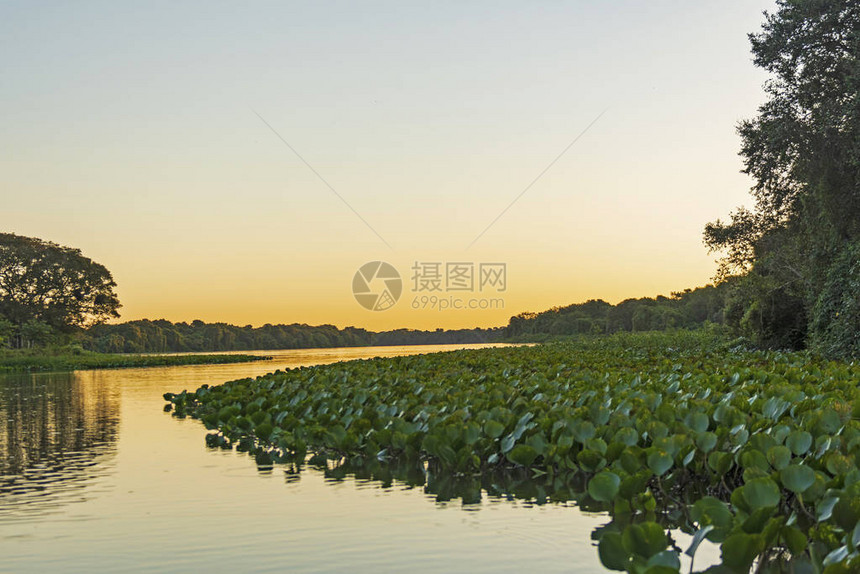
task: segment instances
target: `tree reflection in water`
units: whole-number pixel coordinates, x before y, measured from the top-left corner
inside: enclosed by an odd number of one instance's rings
[[[98,478],[111,471],[110,461],[115,453],[119,422],[120,393],[98,378],[82,376],[77,372],[0,376],[0,516],[31,514],[43,514],[72,502],[86,500]]]

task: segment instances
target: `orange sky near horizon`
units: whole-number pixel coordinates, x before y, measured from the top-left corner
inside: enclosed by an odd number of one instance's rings
[[[771,1],[594,3],[450,3],[421,7],[387,3],[360,8],[348,3],[266,4],[254,9],[217,3],[203,14],[189,6],[157,1],[141,11],[129,3],[0,7],[0,63],[4,70],[0,132],[0,230],[75,246],[113,272],[122,305],[122,321],[142,318],[246,324],[285,323],[331,324],[371,329],[492,327],[505,325],[511,315],[600,298],[615,303],[626,298],[662,295],[709,283],[717,267],[701,240],[704,225],[749,202],[750,179],[742,174],[736,123],[756,113],[766,76],[752,65],[746,34],[757,30]],[[412,268],[416,262],[470,264],[505,263],[507,290],[415,291]],[[403,277],[403,293],[394,307],[381,311],[366,310],[352,296],[353,275],[363,263],[389,261]],[[420,309],[422,296],[497,301],[492,309]]]

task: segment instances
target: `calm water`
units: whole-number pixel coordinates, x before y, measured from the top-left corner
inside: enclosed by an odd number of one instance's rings
[[[252,572],[603,572],[590,536],[594,528],[607,522],[607,517],[586,513],[571,505],[537,505],[480,492],[480,503],[465,505],[459,498],[441,502],[438,487],[409,486],[404,482],[335,477],[306,466],[299,474],[277,465],[273,471],[258,471],[252,458],[243,453],[206,449],[203,424],[193,419],[180,420],[163,411],[162,393],[263,374],[279,368],[326,363],[340,360],[447,350],[463,345],[275,351],[273,362],[96,371],[0,377],[0,572]]]

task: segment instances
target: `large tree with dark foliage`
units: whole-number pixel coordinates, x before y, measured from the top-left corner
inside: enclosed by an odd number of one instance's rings
[[[17,334],[12,340],[20,346],[27,332],[37,330],[40,325],[62,332],[68,332],[118,316],[119,301],[114,290],[116,285],[109,271],[103,266],[82,255],[81,250],[62,246],[39,239],[0,232],[0,316],[13,325]]]
[[[768,99],[759,109],[757,116],[739,124],[745,171],[754,178],[755,209],[738,209],[725,224],[719,220],[705,226],[705,242],[711,249],[724,252],[720,276],[740,275],[726,308],[726,321],[765,346],[796,347],[808,346],[833,356],[860,356],[860,127],[860,3],[853,0],[778,0],[776,12],[766,14],[762,31],[750,36],[755,63],[772,74],[765,87]]]

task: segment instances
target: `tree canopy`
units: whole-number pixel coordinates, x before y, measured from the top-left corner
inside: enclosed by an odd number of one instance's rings
[[[540,340],[551,337],[584,334],[605,334],[609,333],[701,328],[709,323],[722,324],[724,300],[728,285],[724,284],[718,287],[708,286],[672,293],[671,297],[659,296],[652,298],[627,299],[614,305],[602,300],[590,300],[583,303],[554,308],[538,313],[522,313],[512,317],[505,329],[505,336],[514,340]]]
[[[86,257],[79,250],[39,239],[0,232],[0,318],[13,325],[19,339],[28,332],[38,332],[46,327],[62,332],[67,332],[92,325],[118,316],[119,301],[115,292],[116,284],[107,268]]]
[[[860,354],[857,332],[860,327],[860,279],[855,272],[860,268],[860,113],[860,3],[844,0],[778,0],[776,11],[766,14],[761,32],[750,35],[755,64],[772,74],[765,86],[767,101],[759,107],[757,116],[739,124],[744,172],[752,176],[755,208],[735,210],[729,222],[716,221],[705,226],[704,241],[713,250],[724,252],[719,277],[742,275],[727,306],[726,320],[761,343],[769,346],[800,347],[808,345],[829,354],[847,356]]]

